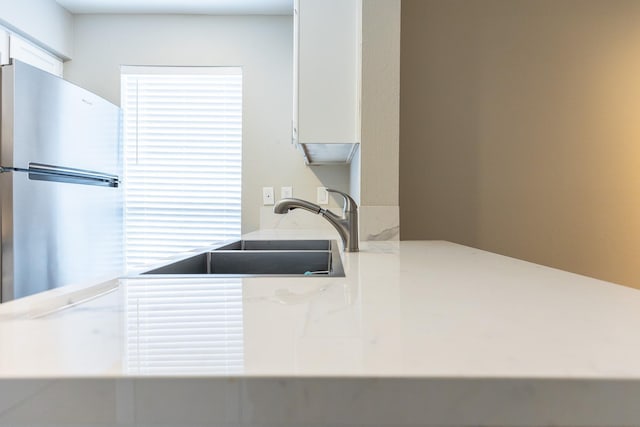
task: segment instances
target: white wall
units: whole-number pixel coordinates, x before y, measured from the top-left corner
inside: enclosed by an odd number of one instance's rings
[[[75,20],[74,55],[73,60],[65,64],[65,78],[119,104],[120,90],[120,65],[175,65],[242,66],[244,79],[243,146],[243,233],[259,229],[263,186],[273,186],[278,200],[281,186],[293,186],[294,197],[315,200],[317,186],[331,186],[347,192],[349,188],[349,169],[343,166],[305,167],[300,155],[290,143],[292,109],[292,16],[212,16],[178,15],[76,15]]]
[[[0,0],[0,23],[8,28],[63,59],[72,58],[73,36],[73,16],[65,9],[52,0]]]

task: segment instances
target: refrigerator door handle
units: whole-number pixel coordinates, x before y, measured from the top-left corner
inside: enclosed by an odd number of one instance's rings
[[[29,163],[29,167],[27,171],[29,174],[29,179],[47,181],[52,181],[102,186],[117,187],[122,183],[118,176],[94,171],[71,168],[59,166],[34,163]]]

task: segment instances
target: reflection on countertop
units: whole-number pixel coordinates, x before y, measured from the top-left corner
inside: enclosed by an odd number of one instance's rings
[[[218,280],[215,285],[197,280],[190,281],[165,279],[147,280],[129,280],[122,289],[124,313],[124,359],[123,373],[130,375],[196,374],[205,375],[242,375],[244,367],[242,283],[240,279]]]

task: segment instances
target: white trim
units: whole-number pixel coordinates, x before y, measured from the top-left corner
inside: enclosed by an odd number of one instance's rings
[[[230,66],[226,67],[208,66],[192,67],[194,66],[139,66],[121,65],[121,74],[132,75],[153,75],[157,74],[162,75],[241,75],[242,71],[241,67]]]

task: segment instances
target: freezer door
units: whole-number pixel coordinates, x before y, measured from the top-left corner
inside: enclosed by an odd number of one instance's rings
[[[2,302],[58,287],[71,284],[88,285],[98,283],[121,275],[123,267],[122,210],[122,190],[118,187],[70,184],[64,182],[30,179],[28,171],[0,173],[0,191],[2,226]]]
[[[119,132],[120,118],[119,108],[100,97],[67,81],[16,60],[13,65],[2,67],[2,111],[0,161],[1,167],[27,169],[30,163],[35,163],[94,171],[121,176],[121,156]]]

